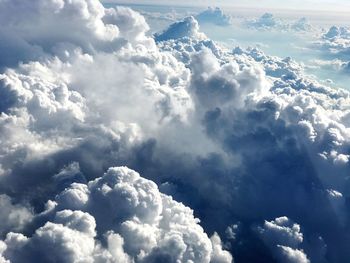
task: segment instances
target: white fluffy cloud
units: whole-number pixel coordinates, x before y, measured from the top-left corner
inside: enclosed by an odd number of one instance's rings
[[[62,42],[74,46],[78,46],[87,51],[93,51],[95,45],[108,46],[108,43],[115,41],[120,31],[116,25],[103,23],[102,19],[105,15],[105,11],[102,5],[96,1],[56,1],[52,0],[48,1],[41,1],[37,0],[32,2],[10,1],[1,1],[0,5],[1,19],[1,35],[6,39],[7,45],[1,48],[1,55],[5,58],[5,62],[15,63],[19,60],[36,59],[43,56],[45,52],[54,52],[59,49]],[[17,13],[16,17],[12,16],[13,13]]]
[[[223,10],[217,7],[216,8],[210,7],[208,7],[208,9],[202,12],[195,16],[196,20],[200,23],[209,23],[214,24],[220,26],[227,26],[231,24],[232,23],[231,18],[230,16],[225,14]]]
[[[310,61],[310,67],[313,69],[324,69],[331,73],[330,74],[335,73],[340,79],[342,78],[346,79],[348,73],[350,68],[350,32],[349,28],[345,27],[337,26],[333,26],[328,29],[324,30],[319,34],[317,34],[317,40],[312,43],[311,48],[318,51],[319,59],[315,59]],[[337,80],[336,77],[332,77],[332,80]]]
[[[344,27],[333,26],[328,29],[329,30],[322,34],[319,41],[316,41],[315,45],[320,49],[324,51],[333,57],[337,59],[342,59],[340,60],[349,59],[350,37],[350,32],[348,28]]]
[[[45,261],[84,262],[124,262],[230,262],[233,256],[223,248],[229,249],[238,262],[274,262],[347,262],[349,257],[348,220],[350,134],[349,129],[350,97],[348,91],[331,89],[303,75],[303,67],[290,58],[282,59],[266,55],[256,48],[226,50],[202,34],[195,18],[189,17],[172,25],[154,38],[147,36],[148,25],[142,16],[127,8],[106,9],[96,0],[62,1],[34,1],[30,4],[22,1],[0,1],[1,36],[5,36],[1,44],[0,107],[0,205],[6,212],[2,217],[0,252],[3,261],[24,262],[30,257],[41,258]],[[267,14],[263,23],[273,24],[275,19]],[[132,170],[121,166],[127,166],[140,172],[144,178]]]
[[[259,228],[257,230],[266,244],[272,251],[275,255],[279,262],[298,263],[306,263],[310,262],[307,258],[303,251],[298,249],[298,247],[303,241],[303,235],[300,231],[300,226],[292,222],[286,217],[280,217],[270,222],[265,220],[264,226]]]
[[[13,69],[5,69],[1,76],[1,94],[3,98],[1,105],[2,152],[1,156],[2,188],[13,189],[12,196],[20,193],[21,189],[32,186],[37,190],[29,194],[45,200],[45,193],[67,186],[67,182],[84,181],[84,176],[80,172],[78,163],[69,166],[56,175],[41,171],[36,175],[30,173],[18,162],[35,164],[39,170],[46,158],[53,158],[53,168],[78,149],[84,145],[96,147],[92,154],[99,148],[107,150],[112,156],[114,151],[120,151],[123,144],[127,148],[138,143],[144,134],[148,137],[156,131],[156,127],[171,120],[186,121],[187,112],[192,109],[191,100],[184,88],[188,79],[188,70],[172,56],[158,51],[153,40],[145,36],[148,27],[143,17],[127,8],[105,9],[97,1],[49,2],[35,1],[30,12],[19,17],[17,21],[4,21],[3,30],[9,30],[29,46],[41,46],[43,51],[34,58],[41,60],[19,65]],[[46,262],[60,261],[65,262],[115,262],[117,257],[126,262],[138,261],[151,262],[163,259],[199,262],[208,262],[215,257],[216,262],[230,262],[232,258],[229,253],[222,250],[220,238],[215,236],[213,245],[194,217],[190,209],[159,193],[155,184],[139,177],[135,172],[120,168],[108,172],[104,179],[91,182],[91,189],[84,185],[73,185],[57,196],[57,206],[61,210],[45,212],[37,219],[46,221],[29,237],[23,234],[8,233],[1,250],[4,257],[14,262],[23,262],[38,255]],[[7,196],[3,195],[3,210],[10,212],[3,217],[4,225],[1,230],[3,235],[10,231],[19,231],[32,220],[31,210],[19,205],[13,205]],[[9,2],[2,2],[1,12],[8,13],[13,9],[28,8],[26,3],[16,6]],[[104,192],[116,179],[121,180],[113,193]],[[97,234],[106,236],[107,248],[103,248],[96,238]],[[32,27],[30,36],[17,31]],[[74,35],[69,35],[70,22],[75,29]],[[51,33],[54,28],[59,30],[54,39]],[[91,155],[92,167],[98,163]],[[100,213],[96,211],[106,205],[107,209]],[[104,204],[98,199],[106,194]],[[21,184],[26,172],[27,183]],[[95,70],[104,75],[92,74]],[[124,252],[124,246],[132,255]],[[78,158],[86,160],[87,155]],[[18,61],[26,59],[18,56]],[[134,111],[129,110],[134,103]],[[118,230],[121,234],[110,232]],[[84,202],[90,202],[87,208]],[[41,54],[45,55],[42,61]]]
[[[175,201],[170,197],[160,193],[155,183],[145,179],[135,172],[124,167],[111,168],[100,178],[90,181],[87,185],[74,183],[57,196],[55,201],[49,201],[48,209],[40,215],[48,220],[44,225],[38,228],[30,238],[13,232],[8,233],[3,243],[2,256],[12,262],[20,262],[31,261],[38,257],[44,262],[157,262],[161,261],[172,262],[231,262],[232,258],[230,254],[222,249],[221,241],[216,233],[210,240],[199,224],[199,220],[194,218],[192,210],[182,204]],[[102,245],[101,237],[106,245]]]
[[[192,74],[191,90],[196,103],[195,108],[206,128],[207,134],[222,145],[225,150],[237,158],[233,160],[239,167],[232,170],[233,175],[227,178],[228,190],[219,190],[226,193],[230,192],[231,210],[247,218],[270,217],[277,213],[285,213],[301,222],[305,228],[313,227],[321,221],[309,210],[317,203],[322,207],[323,215],[329,214],[329,219],[339,222],[328,226],[331,234],[343,228],[343,217],[339,211],[345,211],[342,199],[333,198],[329,193],[334,186],[341,193],[347,190],[342,186],[346,181],[348,142],[347,116],[348,112],[348,92],[343,90],[333,90],[305,77],[301,66],[289,58],[282,59],[267,56],[257,49],[244,50],[237,48],[231,52],[220,52],[215,44],[211,46],[207,40],[194,40],[190,41],[180,40],[175,44],[171,41],[161,44],[165,51],[173,49],[174,55],[188,64]],[[324,245],[323,241],[314,246],[311,240],[319,238],[319,233],[327,239],[331,236],[322,224],[299,248],[291,248],[284,244],[279,244],[279,257],[289,257],[290,261],[325,260]],[[302,248],[309,251],[311,260],[302,253]],[[300,209],[309,215],[309,219],[305,219]],[[334,241],[326,241],[329,250],[333,250],[330,244]],[[330,171],[337,176],[329,178]],[[312,184],[320,186],[313,189]],[[341,255],[337,260],[344,260]],[[338,203],[331,206],[329,202]],[[267,212],[266,207],[272,207]],[[308,188],[307,193],[303,187]]]
[[[155,39],[158,41],[172,40],[182,38],[195,38],[195,39],[199,38],[204,39],[205,35],[199,31],[199,27],[198,22],[194,17],[190,16],[191,17],[187,17],[182,21],[177,22],[171,25],[163,32],[155,35]]]

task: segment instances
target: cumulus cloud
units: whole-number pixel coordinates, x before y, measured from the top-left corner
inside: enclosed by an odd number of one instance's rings
[[[254,96],[264,92],[264,89],[267,89],[267,83],[265,83],[264,74],[263,70],[256,66],[252,65],[252,67],[240,68],[238,63],[231,62],[221,65],[213,54],[209,49],[205,49],[197,53],[192,56],[190,66],[192,73],[192,83],[191,87],[198,100],[198,107],[204,107],[210,110],[219,105],[225,108],[225,104],[229,104],[238,108],[243,106],[247,96],[255,92]]]
[[[284,256],[282,261],[280,262],[301,263],[308,263],[310,262],[302,251],[298,250],[293,250],[293,249],[289,247],[279,246],[280,250],[281,248],[282,253]]]
[[[264,226],[262,227],[258,227],[257,231],[258,231],[264,241],[270,248],[276,256],[280,262],[286,262],[305,263],[310,262],[307,257],[302,250],[297,249],[299,245],[303,242],[303,235],[300,231],[300,226],[292,222],[286,217],[281,217],[271,221],[265,221]]]
[[[275,18],[273,14],[269,13],[265,13],[259,18],[255,20],[250,21],[248,24],[249,25],[252,27],[263,28],[270,28],[274,27],[279,23]]]
[[[231,18],[230,16],[225,14],[223,10],[217,7],[216,8],[210,7],[208,7],[208,9],[202,12],[195,16],[195,17],[199,23],[209,23],[214,24],[220,26],[227,26],[231,24],[232,23]]]
[[[156,34],[155,37],[156,41],[162,41],[174,39],[185,38],[205,38],[205,35],[199,31],[199,28],[198,21],[192,16],[188,17],[187,16],[184,20],[170,25],[164,32]]]
[[[199,225],[199,220],[194,218],[192,210],[182,204],[175,201],[170,197],[160,193],[155,183],[143,178],[137,173],[125,167],[111,168],[102,176],[86,184],[74,183],[56,196],[56,201],[51,201],[46,210],[39,216],[49,219],[44,225],[36,229],[33,235],[29,237],[13,232],[8,233],[3,243],[2,256],[12,262],[19,262],[32,261],[38,258],[44,262],[137,262],[231,262],[232,258],[230,254],[222,249],[221,241],[216,233],[211,240]]]
[[[31,210],[27,207],[20,204],[15,204],[8,195],[2,194],[0,197],[0,208],[2,212],[0,217],[2,223],[0,229],[0,235],[2,236],[7,233],[11,231],[22,231],[25,226],[28,223],[32,220],[33,214]]]
[[[343,228],[342,217],[330,203],[331,198],[327,188],[333,189],[335,185],[344,189],[339,181],[346,180],[346,166],[339,165],[347,153],[347,130],[344,126],[343,115],[332,106],[347,107],[348,92],[341,90],[333,90],[305,77],[301,66],[290,58],[282,59],[267,56],[257,49],[235,49],[231,52],[222,53],[217,51],[217,45],[212,47],[202,40],[190,41],[178,41],[173,53],[186,62],[188,57],[192,76],[191,90],[195,100],[195,107],[206,128],[208,136],[220,143],[225,151],[232,155],[238,168],[231,168],[230,177],[223,171],[219,171],[230,190],[223,190],[219,188],[221,192],[230,193],[228,198],[233,213],[238,214],[237,220],[242,217],[251,219],[268,218],[281,214],[286,214],[300,221],[305,228],[315,227],[315,222],[321,223],[312,234],[308,234],[307,241],[301,248],[294,248],[294,252],[289,249],[280,247],[279,251],[291,258],[325,261],[324,243],[312,240],[329,239],[334,232]],[[322,211],[322,216],[329,215],[329,220],[336,220],[327,231],[316,215],[310,212],[310,208],[317,204]],[[244,239],[254,234],[247,234],[243,226],[235,234],[235,240]],[[320,170],[326,167],[325,162],[329,163],[333,175],[336,169],[337,179],[328,177],[328,172]],[[247,70],[240,79],[232,68],[232,61],[237,62],[236,70]],[[163,44],[165,51],[174,46],[171,41]],[[310,258],[301,255],[304,248],[309,250]],[[254,260],[245,254],[240,260]],[[330,252],[332,241],[325,241]],[[340,261],[345,260],[342,256],[334,256]],[[220,72],[217,77],[211,78],[215,72]],[[325,149],[335,148],[339,149],[334,152]],[[228,216],[228,221],[234,222],[233,217]],[[227,76],[224,69],[230,69]],[[338,124],[334,123],[335,118],[339,120]],[[249,66],[254,70],[250,74]],[[268,211],[265,207],[274,207]],[[310,219],[304,218],[307,213]],[[230,79],[231,75],[233,79],[232,85]],[[259,173],[255,168],[259,166]],[[263,71],[259,73],[260,66]],[[316,184],[320,187],[313,188]],[[291,193],[288,189],[294,189]],[[329,253],[327,257],[333,257]]]
[[[119,33],[118,27],[111,24],[104,24],[102,20],[105,14],[105,10],[100,4],[95,1],[37,1],[24,3],[16,1],[1,1],[0,5],[1,19],[1,35],[4,35],[7,41],[7,48],[1,48],[1,56],[7,58],[9,63],[15,63],[22,60],[37,59],[44,55],[47,52],[52,52],[57,49],[60,43],[68,43],[71,45],[76,45],[86,50],[92,51],[94,45],[104,45],[114,41],[117,37]],[[15,19],[12,15],[14,11],[19,14]],[[31,50],[34,54],[27,56]],[[73,17],[71,13],[78,13]],[[11,45],[16,42],[20,44]],[[23,53],[24,57],[19,56]],[[54,32],[51,28],[55,28]]]
[[[289,22],[276,17],[271,13],[265,13],[260,17],[256,19],[253,19],[245,21],[244,24],[249,28],[260,30],[275,30],[284,31],[305,32],[309,32],[314,30],[313,26],[310,23],[307,18],[303,17],[298,20]]]
[[[325,51],[330,55],[339,59],[349,59],[348,52],[349,54],[350,40],[350,32],[348,28],[344,27],[333,26],[319,38],[321,39],[315,43],[317,47],[324,51]]]
[[[331,39],[344,38],[348,38],[350,37],[350,33],[348,29],[344,27],[341,27],[333,26],[328,30],[329,31],[325,33],[323,37],[326,39]]]
[[[258,230],[264,240],[268,243],[272,244],[276,244],[293,247],[297,247],[303,240],[303,235],[300,231],[300,226],[292,222],[286,217],[281,217],[271,221],[265,221],[264,226],[259,228]]]
[[[350,30],[345,27],[331,26],[327,31],[320,35],[319,39],[313,43],[313,47],[320,51],[321,51],[322,59],[320,60],[312,61],[312,66],[327,68],[330,68],[338,72],[347,74],[349,70],[349,62],[350,58],[349,54],[350,46]]]
[[[89,215],[80,211],[70,211],[66,210],[58,212],[53,222],[48,222],[36,231],[33,236],[29,238],[21,234],[13,233],[9,233],[5,239],[6,249],[3,253],[3,256],[13,262],[18,262],[33,261],[38,257],[44,262],[53,262],[57,261],[66,262],[74,262],[78,261],[93,262],[91,257],[94,250],[95,222],[92,216]]]
[[[67,262],[232,262],[231,252],[237,262],[348,262],[349,255],[348,219],[350,134],[349,129],[350,97],[348,91],[331,89],[304,75],[302,66],[289,57],[283,59],[267,55],[255,48],[226,50],[202,34],[195,18],[189,17],[172,25],[154,39],[146,34],[149,27],[142,16],[127,8],[104,8],[97,0],[57,1],[34,0],[31,4],[21,1],[0,1],[1,33],[4,37],[1,45],[0,104],[0,205],[5,212],[2,216],[0,251],[3,261],[26,262],[30,258]],[[274,24],[274,16],[268,15],[263,18],[265,24]]]
[[[291,27],[293,29],[296,31],[311,31],[313,28],[310,22],[309,22],[307,18],[303,17],[304,18],[301,18],[292,24]]]

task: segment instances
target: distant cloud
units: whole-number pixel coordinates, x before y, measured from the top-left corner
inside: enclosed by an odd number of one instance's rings
[[[216,8],[208,7],[208,9],[200,13],[195,17],[199,23],[209,23],[221,26],[227,26],[231,24],[232,23],[231,18],[230,16],[225,14],[222,9],[221,9],[217,7]]]
[[[251,0],[242,2],[238,4],[229,0],[214,0],[216,1],[208,0],[194,0],[190,2],[183,0],[178,1],[174,3],[173,1],[169,0],[129,0],[128,3],[131,4],[152,4],[156,5],[158,4],[167,5],[198,6],[209,6],[213,5],[227,7],[241,7],[260,8],[258,9],[267,8],[277,8],[297,10],[314,10],[335,11],[342,12],[350,10],[350,5],[347,0],[337,0],[337,4],[335,6],[334,1],[328,0],[292,0],[287,2],[283,2],[276,0],[267,0],[263,1],[259,0]],[[123,1],[117,0],[102,0],[102,2],[107,3],[123,3]]]
[[[155,36],[155,40],[158,41],[170,40],[173,39],[173,40],[186,37],[189,38],[205,38],[205,35],[199,31],[199,27],[198,22],[194,17],[190,16],[191,17],[186,17],[184,20],[170,25],[165,31],[161,33],[157,33]]]
[[[318,43],[315,43],[318,45],[325,50],[326,50],[330,53],[335,55],[336,56],[344,57],[348,57],[349,52],[350,48],[350,31],[348,28],[342,27],[333,26],[324,34],[323,35]]]
[[[332,26],[324,33],[320,36],[318,40],[314,43],[314,47],[321,51],[324,59],[316,61],[312,64],[316,64],[316,66],[325,67],[331,67],[335,70],[347,74],[349,70],[350,54],[350,29],[345,27]]]
[[[246,26],[250,28],[261,30],[272,30],[287,31],[304,32],[308,32],[313,30],[313,28],[309,21],[305,18],[300,18],[299,20],[292,22],[288,22],[281,19],[277,18],[271,13],[266,13],[261,16],[261,17],[257,19],[247,20],[245,23]]]

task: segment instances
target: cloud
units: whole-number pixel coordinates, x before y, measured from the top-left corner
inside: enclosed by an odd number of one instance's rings
[[[199,31],[199,26],[197,20],[193,17],[191,16],[186,18],[182,21],[172,24],[163,32],[159,34],[156,34],[155,37],[156,41],[162,41],[187,37],[190,38],[205,38],[205,35]]]
[[[313,47],[321,52],[322,59],[320,60],[313,61],[314,66],[319,66],[325,68],[330,67],[340,73],[347,74],[349,68],[348,66],[350,58],[349,56],[350,44],[350,32],[348,28],[344,27],[332,26],[327,31],[320,35],[318,40],[313,43]]]
[[[202,12],[195,16],[196,20],[200,23],[209,23],[214,24],[220,26],[227,26],[231,24],[231,18],[230,16],[225,14],[220,8],[216,7],[217,8],[208,7],[208,9]]]
[[[297,247],[303,240],[303,235],[300,231],[300,226],[292,222],[286,217],[281,217],[271,221],[265,221],[263,228],[259,228],[258,230],[261,235],[263,239],[265,239],[267,243],[283,245],[293,247]]]
[[[22,231],[25,226],[28,223],[32,220],[33,214],[31,210],[27,207],[20,204],[14,204],[10,197],[4,194],[0,195],[0,208],[2,212],[1,215],[1,222],[2,222],[0,230],[0,235],[2,236],[7,233],[11,231]]]
[[[322,68],[336,71],[337,72],[341,72],[345,73],[348,72],[349,68],[349,62],[345,62],[339,59],[325,60],[324,60],[317,59],[309,61],[308,67],[313,68]]]
[[[1,35],[5,35],[8,40],[6,49],[2,47],[1,51],[7,53],[4,57],[14,56],[11,60],[12,65],[17,62],[27,58],[29,51],[36,52],[28,58],[30,59],[39,58],[46,52],[54,52],[60,43],[68,43],[82,48],[87,51],[92,51],[94,45],[104,46],[113,41],[118,37],[119,31],[117,26],[112,24],[104,24],[102,20],[105,14],[105,10],[100,4],[95,1],[86,1],[84,0],[71,2],[69,1],[38,1],[28,3],[20,3],[17,1],[3,1],[0,3],[1,21],[2,26]],[[11,14],[18,11],[20,13],[15,19]],[[77,15],[73,17],[71,13],[76,11]],[[12,46],[13,41],[21,43]],[[23,53],[24,57],[19,56]],[[50,30],[54,27],[54,31]]]
[[[350,37],[349,32],[347,28],[343,27],[332,26],[328,31],[329,32],[325,33],[323,37],[326,39],[333,39],[342,38],[346,38]]]
[[[269,218],[282,214],[300,221],[305,228],[315,227],[315,222],[320,223],[320,219],[310,213],[310,206],[319,205],[323,216],[329,215],[330,220],[337,218],[338,223],[326,225],[330,227],[327,231],[322,223],[299,249],[308,249],[311,259],[325,257],[323,242],[311,248],[308,243],[321,233],[322,238],[328,240],[338,227],[342,228],[342,215],[333,209],[326,189],[339,188],[343,184],[335,181],[346,179],[347,163],[342,169],[337,160],[347,153],[347,131],[338,110],[329,110],[335,105],[346,107],[343,100],[348,96],[346,91],[330,89],[304,77],[302,67],[289,58],[281,59],[267,56],[257,49],[236,49],[232,52],[223,53],[217,52],[214,46],[211,52],[202,40],[192,40],[192,42],[178,41],[174,53],[177,57],[187,58],[188,46],[205,48],[197,53],[195,47],[189,63],[193,77],[191,85],[196,108],[209,137],[221,144],[224,150],[233,156],[237,168],[230,168],[229,172],[216,172],[217,177],[224,181],[220,186],[227,185],[227,190],[220,189],[220,193],[229,193],[227,198],[229,205],[223,201],[216,200],[216,207],[227,206],[241,223],[240,218],[248,218],[253,221],[262,218]],[[324,161],[330,164],[329,170],[337,169],[338,180],[328,178],[328,172],[319,169],[328,165]],[[236,239],[241,240],[246,238],[252,240],[254,236],[243,231],[236,234]],[[333,241],[326,241],[329,251],[336,249],[329,246]],[[168,45],[162,43],[166,50],[173,46],[170,41]],[[245,254],[242,260],[255,260]],[[332,153],[327,150],[335,147],[340,149]],[[226,220],[232,223],[234,216],[230,215]],[[262,73],[258,73],[260,66],[264,67]],[[310,218],[305,218],[303,210]],[[236,74],[242,69],[245,73]],[[274,207],[266,211],[265,207]],[[313,188],[314,183],[320,187]],[[241,256],[238,250],[235,254]],[[238,65],[232,66],[233,61]],[[212,76],[219,79],[212,80]],[[215,72],[220,72],[216,77]],[[212,186],[209,191],[214,191]],[[297,250],[296,257],[300,254]],[[288,189],[294,189],[291,193]],[[336,260],[342,260],[342,256]],[[228,68],[230,73],[226,74]]]
[[[61,1],[36,1],[32,3],[0,1],[1,32],[5,32],[1,53],[4,58],[0,78],[0,187],[2,196],[0,204],[7,213],[3,215],[2,239],[0,249],[3,258],[15,262],[25,262],[30,258],[41,258],[45,261],[115,262],[115,257],[120,262],[230,262],[233,256],[237,262],[347,262],[349,255],[348,219],[349,125],[349,91],[332,89],[304,75],[303,66],[288,57],[284,59],[267,55],[255,48],[227,50],[202,34],[193,16],[175,23],[154,39],[146,34],[149,27],[142,16],[127,8],[106,9],[97,0]]]
[[[40,215],[48,220],[44,225],[36,229],[33,235],[29,237],[12,232],[8,233],[3,245],[2,256],[14,262],[31,261],[38,257],[44,262],[53,262],[57,261],[68,262],[82,261],[87,262],[157,262],[165,260],[169,262],[232,262],[232,256],[222,248],[220,239],[216,233],[210,240],[199,225],[199,220],[193,217],[193,211],[182,204],[175,201],[170,197],[160,193],[155,183],[140,177],[138,173],[124,167],[111,168],[100,178],[85,184],[74,183],[57,196],[55,201],[50,201],[47,210]],[[103,240],[107,246],[101,245]]]
[[[345,27],[331,26],[328,31],[321,36],[319,40],[315,42],[315,46],[326,53],[326,55],[327,55],[333,58],[336,58],[344,60],[349,60],[349,55],[348,57],[349,52],[350,42],[350,32],[348,28]]]
[[[234,62],[225,64],[221,66],[211,51],[205,48],[204,50],[197,53],[192,56],[190,66],[192,74],[192,82],[191,87],[198,100],[198,107],[204,106],[207,109],[212,109],[219,105],[224,106],[228,103],[233,105],[238,108],[243,106],[245,98],[254,92],[258,95],[260,91],[263,92],[267,87],[267,83],[264,83],[264,71],[257,66],[247,67],[241,70],[238,64]]]
[[[313,28],[309,21],[308,22],[307,18],[303,17],[304,18],[300,18],[298,21],[294,22],[295,23],[291,25],[291,28],[295,30],[296,31],[311,31]]]
[[[306,263],[310,262],[302,251],[298,250],[294,250],[288,247],[280,246],[278,247],[281,249],[282,253],[285,257],[284,257],[282,262],[299,263]]]
[[[303,251],[298,249],[299,245],[303,242],[303,235],[300,231],[300,226],[292,222],[286,217],[281,217],[271,221],[265,221],[264,226],[257,229],[258,233],[267,245],[272,250],[279,262],[301,263],[305,263],[310,262],[307,257]]]
[[[48,222],[36,231],[33,236],[29,238],[21,234],[9,233],[5,239],[5,243],[7,247],[3,254],[7,258],[12,262],[16,262],[33,261],[38,255],[41,261],[52,262],[56,261],[71,262],[82,260],[86,262],[92,262],[92,255],[94,250],[95,222],[92,216],[89,215],[80,211],[70,211],[67,210],[58,212],[54,221],[55,222]]]
[[[273,14],[269,13],[265,13],[258,19],[254,21],[251,21],[249,24],[254,27],[258,27],[267,28],[275,27],[278,23],[278,21],[274,18]]]
[[[303,32],[310,32],[314,30],[314,28],[310,23],[305,17],[301,18],[298,20],[290,22],[277,18],[271,13],[266,13],[259,17],[260,18],[245,21],[245,25],[249,28],[260,30],[275,30],[287,32],[289,31],[302,33]]]

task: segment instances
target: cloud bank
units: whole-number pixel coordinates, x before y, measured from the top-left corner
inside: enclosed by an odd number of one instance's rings
[[[256,19],[246,20],[243,24],[249,28],[259,30],[276,30],[280,31],[305,32],[309,32],[314,30],[313,26],[310,23],[305,17],[301,18],[298,20],[289,22],[275,17],[272,13],[265,13],[260,17]]]
[[[316,66],[326,68],[331,68],[336,71],[345,74],[349,73],[349,66],[350,58],[349,54],[350,48],[350,31],[347,27],[332,26],[324,32],[319,36],[318,40],[313,43],[312,47],[320,51],[322,59],[312,62]]]
[[[347,262],[350,254],[348,187],[350,137],[349,132],[350,95],[346,90],[332,89],[304,76],[303,67],[291,59],[268,56],[256,48],[226,50],[201,33],[197,20],[189,17],[175,23],[154,38],[147,35],[149,27],[141,15],[127,8],[104,8],[97,0],[59,1],[34,0],[30,5],[22,1],[0,1],[1,36],[0,115],[0,207],[7,212],[2,215],[0,254],[4,262],[25,262],[41,259],[46,262],[233,262],[305,262]],[[263,18],[270,24],[271,17]]]

